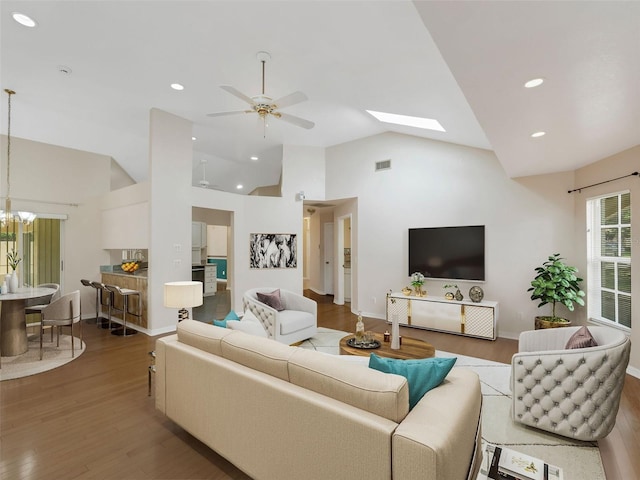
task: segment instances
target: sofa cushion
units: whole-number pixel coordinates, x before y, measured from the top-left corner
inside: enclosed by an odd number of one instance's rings
[[[267,338],[263,338],[241,332],[235,332],[235,335],[227,337],[230,341],[228,342],[223,341],[221,346],[223,357],[258,371],[268,374],[289,382],[288,362],[289,358],[295,350],[295,347],[291,347]]]
[[[404,376],[408,380],[409,386],[409,408],[412,409],[428,391],[440,385],[452,368],[456,361],[456,357],[448,358],[437,358],[415,359],[404,360],[389,358],[383,358],[371,353],[369,361],[369,367],[382,372],[395,374]]]
[[[565,349],[575,349],[593,347],[598,345],[596,341],[589,330],[586,326],[583,326],[579,329],[570,337],[565,346]]]
[[[273,308],[277,311],[281,311],[285,309],[285,308],[281,300],[280,294],[280,290],[278,288],[272,292],[268,293],[256,292],[259,301]]]
[[[225,316],[224,320],[240,320],[240,318],[234,310],[230,310],[230,312]]]
[[[202,322],[194,320],[184,320],[178,323],[177,329],[177,333],[179,341],[215,355],[222,356],[221,340],[227,336],[235,333],[230,330],[218,327]]]
[[[251,311],[248,308],[243,316],[242,320],[227,320],[227,328],[244,332],[253,335],[265,338],[268,337],[263,325]]]
[[[212,323],[215,326],[222,328],[227,328],[227,319],[219,320],[214,319]]]
[[[294,348],[294,352],[289,361],[289,375],[291,383],[330,397],[398,423],[406,416],[409,410],[409,391],[406,379],[402,376],[382,374],[365,366],[343,361],[337,356],[326,355],[316,351],[299,348]]]
[[[314,325],[314,316],[310,313],[302,311],[292,310],[284,310],[279,313],[280,335],[287,335],[304,329]]]

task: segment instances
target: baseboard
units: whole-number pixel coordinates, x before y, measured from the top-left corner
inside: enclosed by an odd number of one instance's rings
[[[628,366],[626,372],[628,374],[636,378],[640,379],[640,369],[630,366]]]

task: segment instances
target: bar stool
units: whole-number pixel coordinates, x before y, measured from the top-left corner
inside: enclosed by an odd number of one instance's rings
[[[115,285],[105,284],[105,288],[113,294],[113,301],[110,308],[119,312],[122,312],[123,324],[123,328],[117,328],[111,331],[112,335],[125,336],[129,336],[137,333],[137,331],[126,327],[126,321],[127,315],[132,315],[139,318],[141,317],[142,309],[140,292],[136,290],[123,288]],[[129,310],[129,297],[137,294],[138,300],[138,313],[135,313]],[[122,298],[123,305],[122,309],[115,307],[115,296],[119,294]],[[110,316],[110,323],[111,321],[111,314]]]
[[[90,281],[90,286],[96,289],[96,323],[98,328],[110,329],[111,319],[111,306],[113,302],[113,293],[107,290],[102,282]],[[107,306],[109,309],[108,318],[108,322],[103,322],[100,314],[101,312],[101,306]],[[107,304],[103,303],[106,297]],[[84,280],[80,281],[84,283]]]
[[[96,290],[96,314],[95,321],[98,322],[98,309],[99,293],[97,289]],[[86,279],[81,279],[81,283],[82,285],[87,287],[94,288],[90,281]],[[94,320],[90,319],[87,319],[87,323],[93,323]]]

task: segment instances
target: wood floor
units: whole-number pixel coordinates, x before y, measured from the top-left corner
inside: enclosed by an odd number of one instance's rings
[[[114,336],[94,325],[84,325],[87,350],[80,358],[58,369],[30,377],[0,383],[0,478],[4,480],[131,479],[249,479],[245,475],[201,443],[155,411],[153,397],[147,397],[147,370],[155,339],[140,334],[125,338]],[[608,480],[640,479],[640,380],[627,376],[615,430],[600,444]],[[516,348],[516,341],[500,339],[494,342],[411,329],[401,334],[426,340],[438,349],[508,363]],[[318,301],[319,325],[352,332],[356,320],[347,307],[333,305],[331,297],[322,297],[306,292]],[[366,329],[380,332],[388,328],[384,321],[365,318]]]

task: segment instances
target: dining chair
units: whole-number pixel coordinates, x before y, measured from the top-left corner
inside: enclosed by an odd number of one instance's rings
[[[40,361],[43,357],[43,342],[44,328],[48,326],[56,327],[57,339],[57,347],[59,345],[60,326],[71,326],[71,340],[72,358],[75,356],[73,328],[75,323],[80,323],[80,338],[82,346],[82,324],[80,321],[80,290],[75,291],[64,295],[43,308],[41,314],[40,341]]]
[[[37,288],[52,288],[56,291],[47,299],[44,297],[26,300],[25,307],[25,315],[36,314],[40,316],[43,308],[59,298],[61,294],[60,285],[56,283],[45,283],[37,285]],[[40,325],[40,321],[27,323],[27,327],[32,327]],[[53,342],[53,328],[51,328],[51,338]]]

